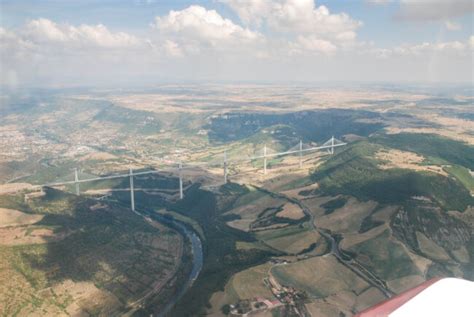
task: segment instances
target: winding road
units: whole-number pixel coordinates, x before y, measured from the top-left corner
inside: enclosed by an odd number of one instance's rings
[[[347,267],[365,281],[382,292],[386,298],[391,298],[394,294],[386,285],[386,283],[372,272],[366,268],[360,263],[346,254],[339,247],[338,243],[330,233],[316,226],[314,216],[310,209],[302,202],[299,200],[278,192],[274,192],[260,187],[254,186],[257,189],[274,197],[284,199],[299,206],[304,213],[310,218],[310,224],[314,231],[318,232],[322,236],[329,241],[331,248],[330,254],[334,255],[338,261]]]

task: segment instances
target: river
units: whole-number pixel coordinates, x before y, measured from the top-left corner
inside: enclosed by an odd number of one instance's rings
[[[203,264],[203,253],[201,240],[194,230],[189,228],[179,221],[175,219],[171,219],[160,215],[156,213],[152,215],[152,218],[158,221],[166,224],[172,227],[180,232],[186,236],[187,240],[191,242],[191,247],[193,260],[193,264],[192,269],[190,273],[186,282],[182,286],[178,292],[158,315],[159,317],[166,316],[169,312],[176,304],[182,297],[186,292],[192,285],[197,278],[202,268]]]

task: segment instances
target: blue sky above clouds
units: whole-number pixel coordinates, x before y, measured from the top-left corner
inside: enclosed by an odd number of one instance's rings
[[[472,0],[345,0],[252,0],[168,1],[156,0],[111,1],[62,1],[56,0],[34,1],[5,1],[1,2],[0,36],[1,66],[4,71],[0,79],[2,85],[12,87],[23,85],[66,86],[149,84],[161,82],[194,81],[275,81],[279,82],[316,81],[473,82],[474,22]]]

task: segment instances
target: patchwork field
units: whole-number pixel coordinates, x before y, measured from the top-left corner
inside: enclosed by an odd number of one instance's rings
[[[398,278],[410,275],[419,275],[423,276],[425,272],[419,270],[418,266],[412,259],[409,254],[409,251],[399,241],[393,241],[389,230],[385,230],[380,234],[370,239],[358,244],[352,246],[349,250],[357,254],[356,259],[372,270],[379,276],[385,280],[389,281]]]
[[[258,238],[275,249],[291,254],[297,254],[305,250],[309,250],[314,244],[314,252],[320,253],[324,253],[327,247],[326,241],[318,233],[308,229],[290,228],[272,230],[271,232],[259,234]]]
[[[315,298],[324,298],[331,295],[346,292],[353,292],[357,297],[371,287],[346,267],[338,262],[333,256],[325,256],[323,257],[316,257],[294,263],[283,265],[279,265],[274,267],[271,272],[281,284],[296,287],[307,292],[310,297]],[[378,298],[383,298],[383,294],[377,293]]]
[[[32,224],[38,222],[45,216],[41,215],[26,214],[20,211],[11,209],[0,208],[0,228],[12,226],[22,226]]]
[[[268,286],[264,284],[264,280],[267,276],[268,272],[271,268],[271,264],[265,264],[263,265],[257,266],[238,273],[232,277],[232,278],[229,282],[229,287],[231,287],[239,299],[249,299],[257,297],[261,297],[273,300],[275,299]]]

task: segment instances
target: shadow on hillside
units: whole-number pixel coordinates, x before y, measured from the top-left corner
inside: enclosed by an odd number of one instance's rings
[[[33,199],[29,202],[31,210],[47,214],[37,225],[54,228],[55,234],[64,237],[58,241],[57,237],[51,238],[43,255],[38,255],[34,248],[22,251],[22,257],[32,268],[43,271],[49,286],[66,280],[90,282],[113,293],[122,303],[136,299],[154,282],[174,269],[175,261],[163,241],[177,241],[174,231],[161,231],[149,224],[125,207],[130,197],[129,192],[120,192],[119,196],[125,193],[122,203],[108,203],[70,194],[56,189],[45,188],[45,196]],[[157,237],[162,237],[157,244]],[[144,185],[138,181],[138,186]]]

